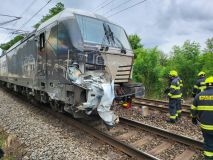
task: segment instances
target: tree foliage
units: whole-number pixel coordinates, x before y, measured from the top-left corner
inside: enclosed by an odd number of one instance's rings
[[[157,93],[160,88],[161,84],[162,83],[160,79],[161,75],[161,68],[162,68],[160,64],[160,52],[157,48],[145,49],[141,48],[140,51],[135,60],[134,67],[133,77],[136,81],[141,82],[145,85],[146,91],[146,95],[149,96],[155,95],[155,93]]]
[[[186,41],[183,45],[182,47],[176,46],[172,49],[171,56],[169,60],[170,64],[166,67],[170,67],[168,68],[176,70],[179,74],[184,83],[184,96],[189,96],[191,95],[191,91],[197,74],[202,68],[202,66],[200,62],[200,54],[201,56],[200,46],[199,44],[194,42]]]
[[[209,38],[208,40],[207,38],[206,45],[205,52],[209,52],[213,53],[213,38]]]
[[[206,47],[203,54],[202,54],[200,58],[200,62],[202,63],[202,70],[206,71],[207,75],[213,75],[213,38],[211,38],[207,40],[206,43]]]
[[[201,71],[206,72],[207,76],[213,75],[213,38],[208,39],[206,42],[206,48],[201,51],[200,44],[195,42],[185,41],[182,46],[175,46],[173,47],[169,56],[167,56],[155,47],[153,48],[145,49],[140,43],[141,38],[136,35],[129,36],[129,40],[134,51],[135,56],[133,77],[135,81],[143,83],[146,89],[146,97],[158,98],[163,97],[163,90],[167,87],[168,83],[168,74],[170,70],[176,70],[179,74],[182,79],[184,84],[184,88],[183,93],[184,97],[190,97],[194,83],[197,78],[197,74]]]
[[[60,2],[58,3],[57,3],[55,7],[54,7],[49,10],[49,14],[48,14],[44,16],[43,17],[38,23],[34,25],[34,28],[38,28],[41,24],[42,23],[46,21],[60,12],[64,10],[64,4]],[[0,48],[3,50],[7,50],[14,44],[24,38],[25,37],[21,35],[17,35],[17,36],[13,38],[13,39],[8,42],[1,44],[0,43]]]
[[[130,43],[133,50],[134,50],[134,55],[136,59],[137,55],[137,54],[141,51],[137,49],[143,48],[143,46],[140,42],[141,40],[139,36],[135,34],[133,35],[129,35],[128,39]]]
[[[17,35],[17,36],[13,38],[13,39],[6,43],[1,44],[0,47],[2,50],[6,51],[7,50],[13,45],[25,37],[21,35]]]
[[[135,35],[130,35],[128,38],[129,41],[133,50],[138,49],[136,48],[141,48],[144,46],[140,43],[141,39],[138,35],[134,34]]]
[[[44,16],[43,17],[40,21],[33,26],[34,28],[38,28],[41,24],[42,23],[46,21],[60,12],[64,10],[64,4],[60,2],[58,3],[57,3],[55,7],[54,7],[49,10],[49,14],[48,14]]]

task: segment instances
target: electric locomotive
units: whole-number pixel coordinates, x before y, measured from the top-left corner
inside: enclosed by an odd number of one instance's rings
[[[1,83],[16,92],[20,92],[29,99],[34,99],[43,103],[49,103],[53,109],[60,112],[65,111],[70,113],[76,118],[81,118],[97,112],[107,125],[112,126],[118,121],[118,118],[111,109],[112,104],[115,97],[120,100],[130,99],[136,95],[141,96],[143,87],[139,84],[130,83],[133,60],[133,52],[127,38],[127,36],[123,28],[111,22],[104,17],[90,12],[73,9],[66,9],[40,25],[39,28],[28,35],[9,49],[0,58],[0,79]]]

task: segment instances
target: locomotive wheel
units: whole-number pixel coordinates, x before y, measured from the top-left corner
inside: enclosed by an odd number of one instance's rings
[[[56,100],[52,100],[51,102],[50,100],[50,105],[53,110],[57,112],[64,112],[64,108],[63,104],[61,104],[57,101]]]
[[[27,100],[31,101],[31,97],[29,93],[30,92],[25,92]]]
[[[57,104],[55,101],[56,100],[51,100],[50,103],[50,105],[53,110],[53,111],[57,112],[58,111]]]
[[[59,112],[64,113],[65,112],[64,107],[63,103],[62,105],[61,103],[59,107]]]
[[[40,103],[32,96],[30,96],[30,103],[34,105],[38,105]]]

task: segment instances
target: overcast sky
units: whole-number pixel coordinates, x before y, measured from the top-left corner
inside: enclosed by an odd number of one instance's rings
[[[168,54],[173,45],[182,45],[185,40],[198,41],[204,48],[204,44],[207,38],[213,37],[213,0],[147,0],[147,1],[113,16],[108,19],[121,26],[126,30],[127,34],[137,34],[142,38],[142,42],[145,47],[152,47],[157,46],[162,50]],[[0,8],[0,14],[8,14],[22,17],[23,18],[15,23],[14,22],[0,27],[5,27],[31,31],[35,23],[41,19],[42,15],[47,14],[49,9],[54,6],[58,2],[64,3],[66,8],[76,8],[95,12],[105,16],[109,16],[136,3],[137,3],[143,0],[61,0],[63,1],[53,0],[34,18],[25,26],[21,27],[26,21],[42,7],[46,4],[48,0],[9,0],[1,2]],[[0,29],[0,44],[8,41],[11,37],[6,30]],[[0,15],[0,23],[10,20],[10,18],[2,17]],[[100,5],[99,9],[96,8]],[[126,2],[129,3],[122,4]]]

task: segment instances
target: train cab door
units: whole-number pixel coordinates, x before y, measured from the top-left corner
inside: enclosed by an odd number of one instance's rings
[[[40,34],[38,36],[38,51],[37,62],[38,70],[37,68],[38,82],[39,84],[37,85],[41,87],[41,89],[45,89],[46,88],[47,74],[47,61],[46,44],[46,39],[45,32],[40,32]]]

